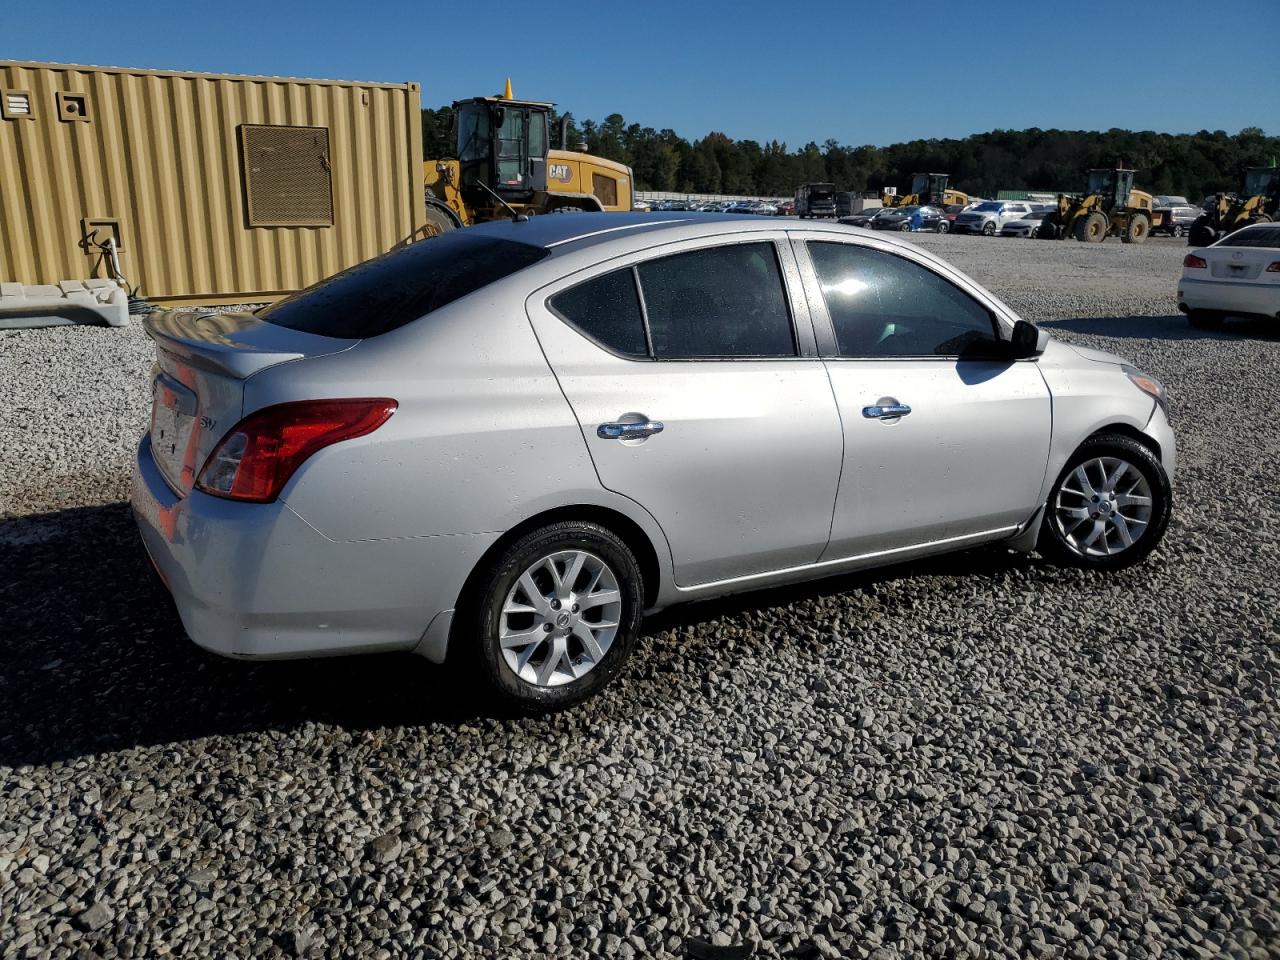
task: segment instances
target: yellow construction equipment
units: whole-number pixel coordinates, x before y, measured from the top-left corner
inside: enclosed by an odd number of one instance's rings
[[[907,194],[899,196],[885,194],[882,198],[883,205],[887,207],[899,207],[915,205],[949,206],[955,204],[967,205],[970,201],[969,195],[961,191],[949,188],[949,175],[944,173],[917,173],[912,176],[911,188]]]
[[[1188,237],[1190,246],[1207,246],[1229,233],[1253,223],[1273,221],[1280,213],[1280,167],[1267,167],[1251,168],[1246,172],[1243,190],[1240,194],[1218,193],[1213,201],[1191,227]]]
[[[1036,236],[1045,239],[1060,239],[1070,236],[1082,242],[1101,242],[1109,236],[1120,236],[1125,243],[1143,243],[1150,234],[1151,228],[1162,223],[1162,214],[1153,210],[1153,195],[1133,188],[1134,171],[1120,167],[1112,169],[1094,169],[1089,171],[1087,190],[1083,196],[1059,194],[1057,209],[1042,221]]]
[[[455,102],[456,158],[424,161],[427,227],[433,233],[516,215],[603,211],[628,211],[632,209],[634,181],[631,169],[624,164],[579,152],[550,149],[548,123],[553,103],[515,99],[509,78],[502,95],[474,98]],[[561,145],[565,143],[569,115],[561,119]]]

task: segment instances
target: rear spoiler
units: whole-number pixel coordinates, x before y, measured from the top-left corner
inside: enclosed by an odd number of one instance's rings
[[[331,354],[348,349],[360,341],[319,336],[265,322],[250,312],[204,313],[193,311],[157,311],[144,320],[144,330],[163,350],[202,370],[239,379],[246,379],[269,367],[311,356]]]

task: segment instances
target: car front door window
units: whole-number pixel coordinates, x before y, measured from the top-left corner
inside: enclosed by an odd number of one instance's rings
[[[991,354],[997,349],[994,320],[989,311],[955,285],[907,259],[867,247],[850,244],[814,242],[808,247],[830,316],[840,356],[878,358],[939,357]]]

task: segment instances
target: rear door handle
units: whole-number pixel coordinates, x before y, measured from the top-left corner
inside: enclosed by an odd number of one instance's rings
[[[893,404],[865,406],[862,411],[864,417],[870,419],[893,419],[910,414],[913,410],[909,405],[898,403]]]
[[[597,430],[597,436],[603,439],[620,439],[620,440],[645,438],[664,431],[664,424],[659,421],[644,420],[636,422],[616,422],[600,424]]]

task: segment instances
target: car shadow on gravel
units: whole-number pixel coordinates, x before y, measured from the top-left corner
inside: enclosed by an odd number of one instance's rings
[[[510,718],[459,672],[403,653],[340,658],[247,663],[228,660],[198,649],[186,636],[170,598],[150,566],[126,504],[116,503],[5,519],[0,524],[0,568],[8,571],[0,590],[0,766],[40,765],[103,752],[176,743],[203,737],[290,728],[310,722],[334,724],[351,730]],[[1005,551],[986,550],[685,605],[665,611],[645,623],[649,638],[665,630],[853,590],[874,591],[877,584],[910,575],[999,576],[1037,561]]]
[[[1280,341],[1280,323],[1251,318],[1230,318],[1217,330],[1209,331],[1192,328],[1184,315],[1175,314],[1162,316],[1119,316],[1074,318],[1041,321],[1040,325],[1051,331],[1065,330],[1076,333],[1121,339],[1210,340],[1245,338],[1267,341]]]
[[[126,504],[118,503],[0,520],[0,632],[0,765],[43,764],[100,752],[178,742],[200,737],[287,728],[307,722],[331,723],[354,729],[439,722],[458,723],[484,715],[483,699],[451,673],[410,654],[251,663],[228,660],[198,649],[186,636],[171,600],[150,566]]]

